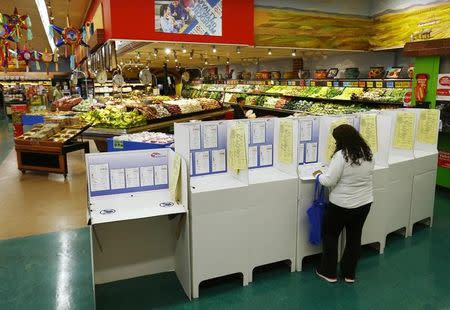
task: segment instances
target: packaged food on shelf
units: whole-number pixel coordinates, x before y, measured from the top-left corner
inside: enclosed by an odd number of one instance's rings
[[[69,97],[63,97],[53,102],[51,106],[51,111],[71,111],[73,107],[79,104],[83,99],[80,97],[73,97],[75,98]]]

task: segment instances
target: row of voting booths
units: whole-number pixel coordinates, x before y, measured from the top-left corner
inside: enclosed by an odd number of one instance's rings
[[[412,235],[414,223],[426,220],[432,225],[437,160],[438,110],[400,109],[345,115],[316,116],[199,122],[175,124],[175,150],[165,149],[93,154],[86,155],[89,192],[89,218],[91,222],[94,284],[108,282],[167,271],[175,271],[189,299],[199,297],[199,286],[203,281],[236,273],[242,274],[243,286],[252,281],[255,267],[282,261],[290,261],[291,271],[301,271],[304,257],[321,253],[321,247],[311,245],[308,240],[309,225],[306,211],[313,201],[315,180],[311,173],[318,169],[325,171],[336,146],[331,131],[342,123],[353,125],[367,141],[374,153],[374,201],[363,231],[362,244],[378,244],[380,254],[384,252],[387,234],[403,229],[405,237]],[[345,232],[340,245],[345,246]]]

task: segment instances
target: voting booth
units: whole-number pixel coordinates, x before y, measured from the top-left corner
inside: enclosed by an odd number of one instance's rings
[[[305,257],[323,252],[321,245],[315,246],[310,243],[308,238],[309,234],[309,223],[307,215],[307,210],[312,204],[314,197],[315,179],[312,173],[317,170],[326,171],[326,166],[324,162],[319,161],[319,148],[323,142],[320,139],[321,117],[302,117],[297,119],[297,124],[298,131],[296,143],[297,152],[298,174],[299,179],[298,188],[298,215],[297,238],[296,271],[302,271],[302,262]]]
[[[251,282],[254,267],[286,260],[291,261],[291,271],[295,271],[297,220],[297,186],[298,181],[296,169],[296,149],[293,145],[297,135],[297,122],[292,119],[263,118],[249,121],[248,158],[249,173],[248,200],[249,219],[248,226],[249,278]]]
[[[91,225],[91,246],[93,261],[93,278],[95,284],[99,284],[163,272],[175,271],[180,282],[188,297],[191,298],[190,243],[189,236],[190,226],[188,212],[187,166],[182,158],[170,149],[155,149],[149,150],[107,153],[86,154],[86,167],[88,183],[88,219]]]
[[[411,207],[412,184],[414,169],[414,143],[415,135],[416,113],[410,109],[398,109],[400,110],[384,111],[382,113],[391,118],[391,143],[388,160],[389,166],[389,177],[388,190],[389,192],[387,201],[386,228],[386,233],[388,234],[402,229],[406,238],[408,234],[407,230],[409,226],[410,211]]]
[[[230,274],[239,273],[243,274],[243,285],[247,285],[249,281],[249,228],[247,148],[249,127],[247,122],[231,121],[210,122],[175,124],[175,147],[177,152],[189,162],[190,172],[189,190],[190,196],[190,203],[192,270],[192,292],[193,298],[199,297],[199,286],[202,281]]]
[[[412,194],[410,216],[410,220],[408,228],[408,236],[412,235],[413,231],[413,224],[427,219],[429,225],[432,226],[433,218],[434,203],[438,156],[437,145],[439,125],[440,111],[435,109],[412,109],[416,114],[416,122],[415,126],[416,130],[414,149],[414,156],[413,175]]]
[[[361,243],[363,245],[377,243],[379,244],[379,253],[383,255],[386,241],[387,232],[384,226],[389,211],[387,209],[389,196],[389,166],[388,161],[390,148],[391,124],[391,118],[378,111],[363,113],[359,115],[360,124],[359,132],[368,144],[372,151],[375,164],[373,175],[373,194],[374,200],[363,228]]]

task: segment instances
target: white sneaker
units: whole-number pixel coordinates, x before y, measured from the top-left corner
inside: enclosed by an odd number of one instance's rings
[[[344,278],[345,282],[348,283],[355,283],[355,279],[349,278]]]
[[[319,273],[317,269],[315,271],[318,276],[330,283],[335,283],[337,282],[337,278],[330,278],[323,275]]]

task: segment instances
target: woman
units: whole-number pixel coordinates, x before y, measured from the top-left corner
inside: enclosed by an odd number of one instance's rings
[[[355,280],[355,272],[361,249],[361,237],[363,226],[373,201],[372,178],[374,166],[373,155],[368,145],[353,126],[343,124],[334,129],[333,136],[336,141],[336,149],[326,174],[319,171],[314,172],[314,176],[318,177],[320,183],[324,186],[332,188],[330,193],[329,204],[325,212],[323,224],[323,253],[321,263],[316,271],[317,275],[331,283],[337,282],[338,239],[343,229],[346,229],[346,245],[340,265],[340,272],[345,281],[352,284]]]

